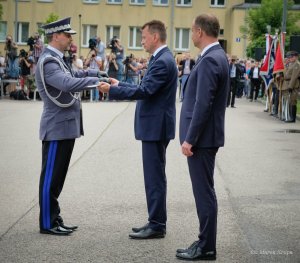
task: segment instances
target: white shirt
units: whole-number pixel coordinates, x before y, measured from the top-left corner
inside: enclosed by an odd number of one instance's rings
[[[161,47],[157,48],[153,54],[152,54],[154,58],[158,53],[159,51],[168,46],[166,45],[162,45]]]
[[[208,49],[214,46],[219,45],[219,42],[217,41],[215,42],[214,42],[206,46],[202,51],[200,55],[203,56]]]
[[[258,79],[259,78],[258,73],[258,67],[255,67],[253,71],[253,78]]]

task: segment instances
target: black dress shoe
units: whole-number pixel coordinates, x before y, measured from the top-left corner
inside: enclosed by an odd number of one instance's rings
[[[186,252],[180,253],[176,253],[176,257],[179,259],[184,260],[190,260],[188,261],[197,260],[216,260],[216,252],[214,251],[203,252],[201,248],[199,246],[195,246],[190,249],[189,248]]]
[[[72,233],[74,231],[67,229],[66,229],[62,227],[59,225],[60,226],[56,226],[50,229],[40,229],[40,233],[44,234],[59,235],[68,235]]]
[[[164,238],[166,233],[166,231],[164,230],[159,230],[161,231],[154,230],[148,227],[138,232],[130,233],[129,236],[130,238],[135,239],[149,239],[160,238]]]
[[[143,230],[148,227],[149,223],[145,224],[144,226],[137,228],[138,227],[134,227],[133,226],[132,231],[136,233],[141,231],[142,230]]]
[[[179,253],[185,253],[189,250],[198,245],[200,241],[198,240],[194,242],[189,246],[189,247],[184,249],[182,248],[177,249],[176,252]]]
[[[58,224],[60,225],[60,226],[65,229],[74,231],[78,229],[78,226],[74,225],[75,226],[68,226],[63,223],[63,222]]]

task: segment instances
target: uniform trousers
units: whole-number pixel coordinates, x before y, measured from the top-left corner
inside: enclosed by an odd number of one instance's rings
[[[40,229],[50,229],[62,222],[62,218],[60,216],[60,209],[58,199],[63,187],[68,169],[72,153],[74,147],[75,139],[68,139],[70,140],[48,141],[42,141],[42,168],[40,177],[39,190],[39,195],[40,215],[39,219],[40,225]]]
[[[192,185],[197,211],[200,226],[199,231],[199,247],[204,251],[215,251],[216,249],[217,218],[218,207],[217,204],[217,200],[214,187],[214,176],[215,158],[218,148],[194,148],[192,156],[187,158]]]
[[[166,206],[167,182],[165,170],[166,164],[166,151],[169,141],[142,141],[142,149],[143,163],[144,179],[146,198],[147,202],[149,227],[155,230],[165,230],[166,228],[167,215]]]

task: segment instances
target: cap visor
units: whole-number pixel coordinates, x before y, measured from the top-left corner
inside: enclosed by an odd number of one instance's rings
[[[71,29],[72,30],[64,31],[63,32],[71,34],[76,34],[77,32],[76,31]]]

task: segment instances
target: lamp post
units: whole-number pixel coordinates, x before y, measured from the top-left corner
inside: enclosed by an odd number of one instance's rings
[[[77,15],[79,16],[79,58],[81,55],[81,19],[82,15],[81,14]]]
[[[14,27],[15,26],[14,30],[15,30],[14,38],[15,38],[14,40],[17,44],[18,30],[18,0],[15,0],[15,23]]]

